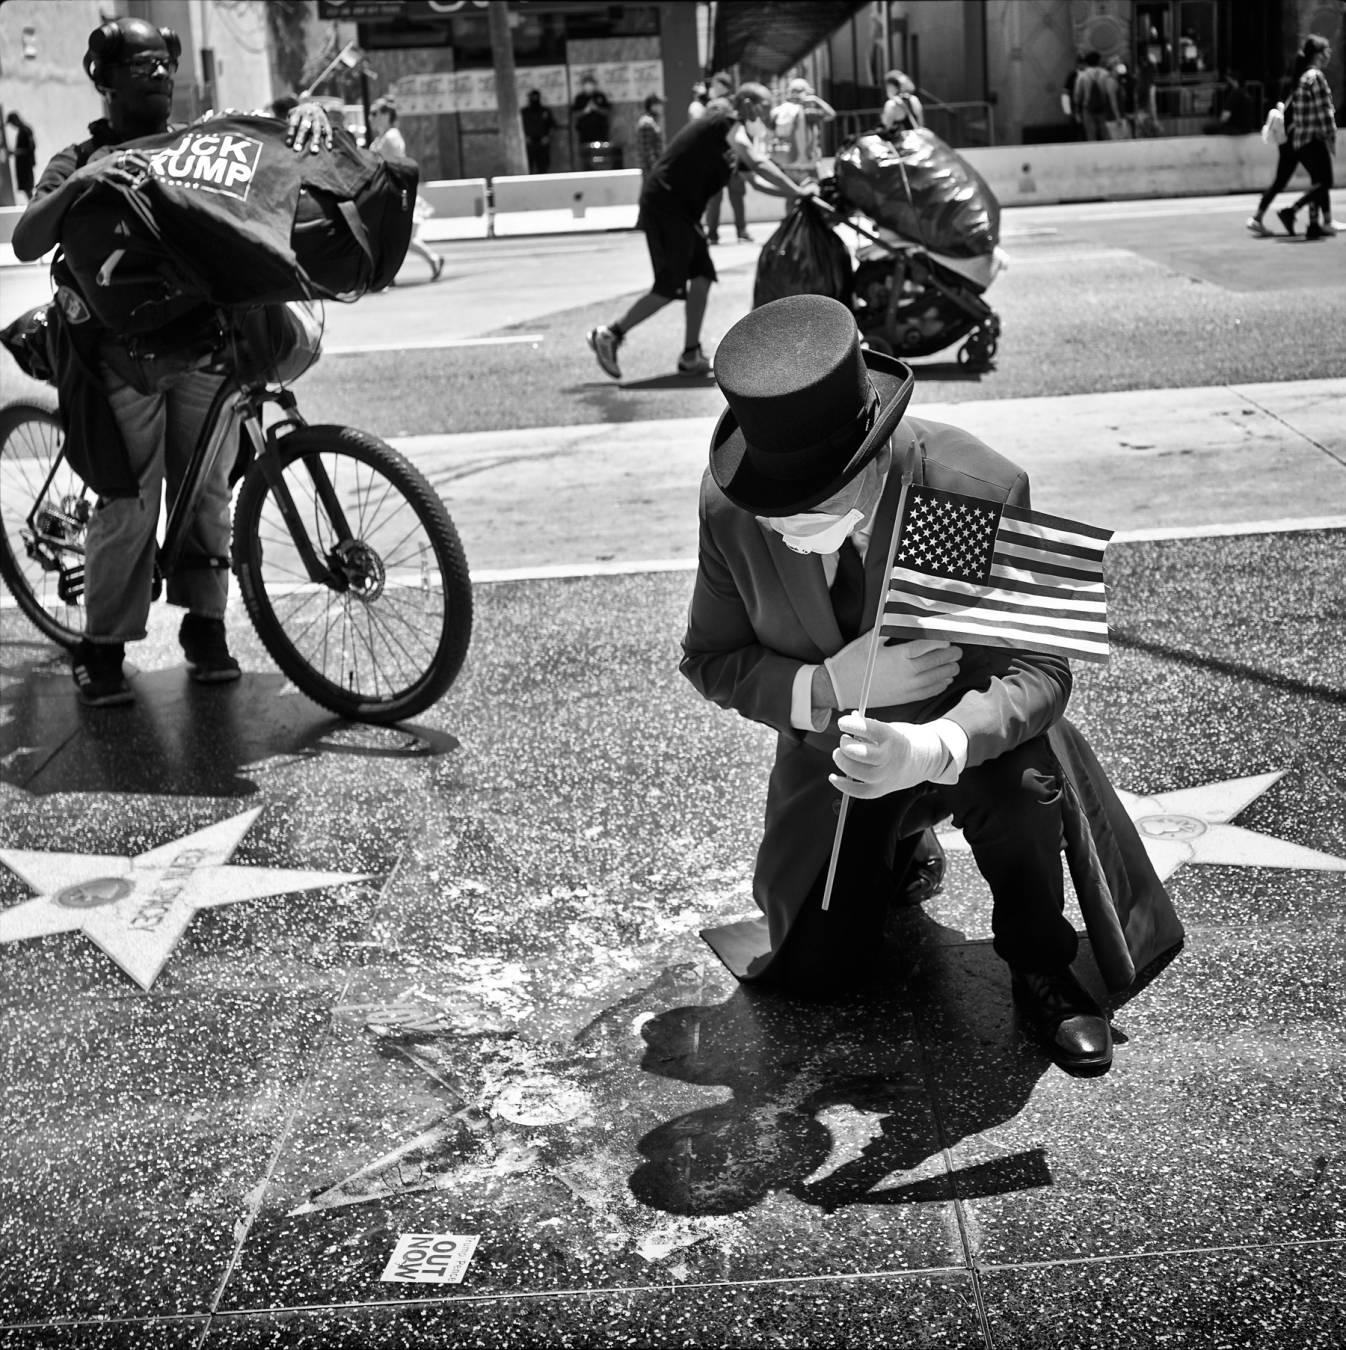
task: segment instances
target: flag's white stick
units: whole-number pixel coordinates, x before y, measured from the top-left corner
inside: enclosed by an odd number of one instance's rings
[[[905,506],[911,479],[903,477],[894,526],[883,573],[884,585],[877,614],[871,629],[859,706],[856,710],[861,716],[865,715],[868,704],[875,662],[880,641],[884,603],[891,580],[894,559],[903,524]],[[849,806],[851,797],[842,793],[836,829],[821,906],[823,911],[828,910]]]

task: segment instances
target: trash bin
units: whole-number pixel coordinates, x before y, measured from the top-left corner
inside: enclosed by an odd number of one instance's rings
[[[623,168],[623,152],[621,147],[607,141],[581,143],[580,150],[581,169],[596,171]]]

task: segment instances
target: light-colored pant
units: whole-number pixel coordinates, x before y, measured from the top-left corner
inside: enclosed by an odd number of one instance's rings
[[[103,364],[100,372],[132,466],[141,484],[139,497],[102,499],[90,519],[86,537],[85,584],[85,637],[91,642],[118,643],[145,637],[152,589],[158,525],[165,477],[171,499],[178,489],[222,377],[194,371],[178,375],[151,394],[143,394]],[[168,580],[167,600],[203,617],[223,618],[227,599],[228,568],[191,566],[194,560],[228,556],[230,537],[228,478],[237,437],[227,444],[205,486],[184,550],[181,569]]]

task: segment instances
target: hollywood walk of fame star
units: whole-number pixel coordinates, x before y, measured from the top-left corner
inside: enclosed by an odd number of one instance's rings
[[[1279,780],[1285,770],[1229,780],[1152,795],[1139,795],[1118,789],[1118,795],[1134,824],[1161,881],[1165,881],[1185,863],[1334,871],[1346,871],[1346,859],[1230,824],[1231,820]],[[946,848],[968,849],[960,831],[940,832],[940,839]]]
[[[69,931],[84,931],[141,989],[149,990],[197,910],[368,879],[367,875],[228,865],[228,860],[260,812],[260,807],[220,822],[133,857],[0,849],[0,860],[39,894],[0,912],[0,943]]]

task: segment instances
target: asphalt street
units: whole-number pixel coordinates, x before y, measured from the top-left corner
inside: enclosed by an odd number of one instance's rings
[[[955,833],[945,889],[924,907],[891,915],[880,982],[832,1003],[747,995],[719,965],[698,930],[746,916],[773,736],[702,701],[678,673],[700,455],[720,402],[713,384],[671,376],[681,320],[662,314],[630,337],[620,383],[600,374],[582,336],[645,287],[643,244],[626,232],[438,244],[449,265],[433,287],[409,263],[397,288],[329,314],[328,354],[297,390],[310,421],[351,423],[397,440],[431,475],[462,529],[476,583],[473,643],[459,681],[416,722],[382,730],[332,719],[286,684],[235,605],[229,623],[242,681],[206,689],[187,679],[166,605],[129,657],[134,707],[82,709],[61,653],[0,602],[0,1087],[0,1347],[883,1346],[1336,1350],[1346,1305],[1346,918],[1346,430],[1346,245],[1248,237],[1247,201],[1220,199],[1016,210],[1004,219],[1011,266],[989,293],[1005,327],[996,368],[969,378],[946,355],[919,363],[916,403],[1032,461],[1037,504],[1124,530],[1107,554],[1112,660],[1077,667],[1070,709],[1122,796],[1188,930],[1183,950],[1108,1004],[1118,1052],[1106,1077],[1067,1077],[1022,1035],[990,940],[989,895]],[[121,918],[150,906],[179,924],[148,989],[125,973]],[[750,305],[754,249],[722,247],[707,347]],[[42,297],[40,270],[2,270],[0,320]],[[1103,990],[1086,943],[1080,975]]]

